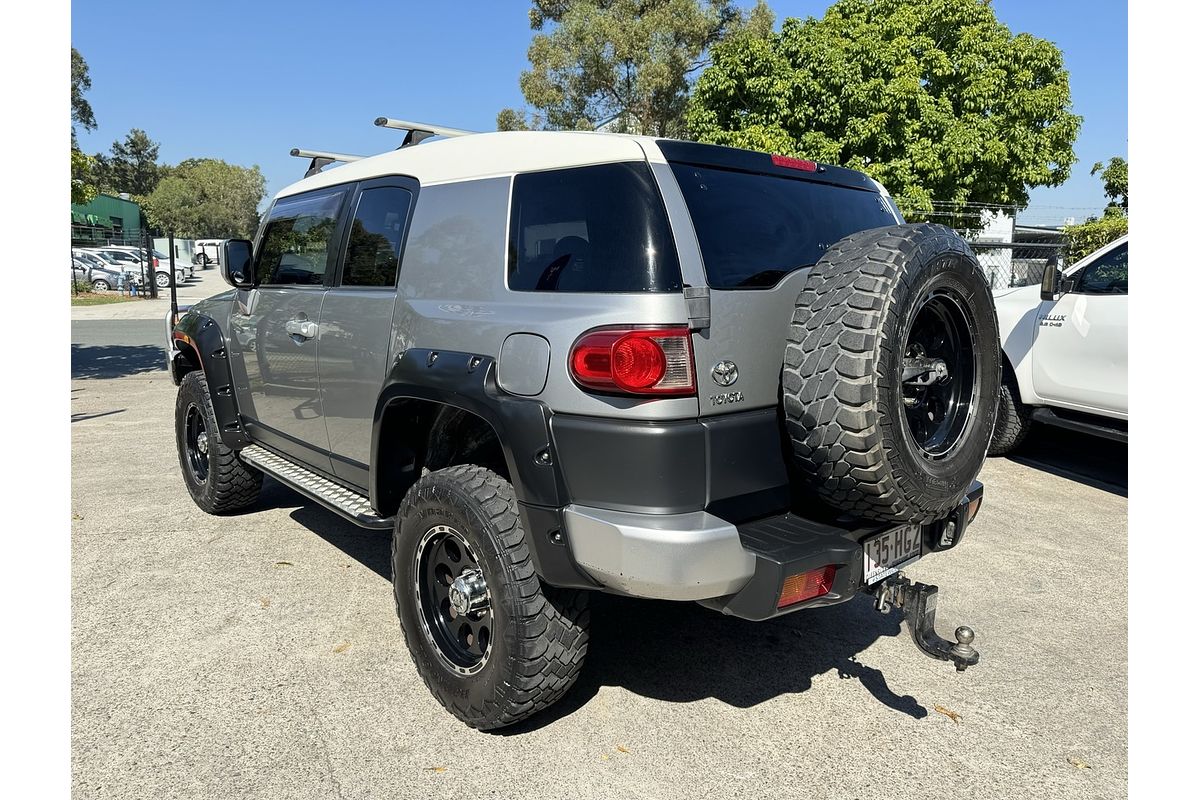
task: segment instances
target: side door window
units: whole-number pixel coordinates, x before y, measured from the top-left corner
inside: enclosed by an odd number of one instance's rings
[[[401,245],[412,197],[412,193],[402,187],[385,186],[362,190],[351,225],[341,283],[346,286],[391,287],[395,285]]]
[[[329,265],[342,202],[346,192],[342,190],[310,194],[280,199],[275,203],[263,233],[258,254],[257,272],[263,285],[323,285]]]
[[[1074,291],[1085,294],[1128,294],[1128,244],[1122,244],[1097,259],[1083,269],[1078,278]]]

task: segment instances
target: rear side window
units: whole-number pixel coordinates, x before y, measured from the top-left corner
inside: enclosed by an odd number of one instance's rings
[[[662,201],[646,162],[628,162],[533,173],[519,174],[514,178],[508,262],[508,284],[511,289],[523,291],[600,292],[678,292],[682,286],[678,258]]]
[[[771,287],[789,272],[814,265],[831,245],[851,233],[897,223],[891,208],[880,194],[805,180],[676,163],[671,166],[687,203],[701,250],[709,286],[721,289]]]
[[[299,195],[278,200],[272,209],[263,233],[259,250],[257,272],[264,277],[263,283],[275,285],[319,285],[323,283],[345,190],[309,195]]]
[[[401,243],[412,197],[410,191],[397,187],[381,187],[364,190],[360,195],[351,228],[341,285],[352,286],[391,287],[395,285]]]

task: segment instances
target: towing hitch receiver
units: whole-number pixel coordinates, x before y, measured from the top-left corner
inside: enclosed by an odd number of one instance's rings
[[[956,643],[941,638],[935,631],[936,602],[938,587],[910,581],[903,573],[897,573],[879,584],[875,589],[876,609],[887,614],[893,606],[903,610],[905,620],[915,643],[922,652],[933,658],[953,662],[957,671],[962,672],[979,661],[980,654],[972,645],[975,635],[969,626],[960,626],[955,631]]]

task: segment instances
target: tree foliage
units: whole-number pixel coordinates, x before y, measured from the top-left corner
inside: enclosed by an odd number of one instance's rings
[[[997,18],[988,0],[837,0],[821,19],[786,19],[780,33],[761,37],[735,37],[712,48],[713,64],[697,80],[687,115],[688,126],[699,140],[791,155],[863,170],[889,188],[906,214],[916,217],[932,209],[932,201],[1026,206],[1029,187],[1062,184],[1076,159],[1072,148],[1082,119],[1072,114],[1068,78],[1060,50],[1052,43],[1024,33],[1014,35]]]
[[[1093,165],[1090,174],[1095,176],[1098,172],[1104,184],[1104,191],[1110,202],[1110,208],[1118,207],[1124,211],[1128,211],[1128,162],[1122,157],[1111,157],[1107,165],[1103,162],[1097,162]]]
[[[175,236],[185,238],[251,238],[258,224],[257,207],[265,194],[265,180],[257,165],[245,168],[214,159],[189,159],[168,170],[149,195],[138,198],[151,225],[163,232],[172,232]]]
[[[672,136],[684,135],[683,116],[692,76],[706,65],[709,47],[736,31],[770,32],[774,17],[762,1],[747,15],[730,0],[534,0],[529,16],[535,35],[528,52],[531,68],[520,75],[520,86],[527,103],[534,109],[532,121],[522,112],[504,108],[496,119],[499,130],[534,128],[565,129],[591,129],[605,123],[615,131]]]
[[[71,204],[84,205],[94,199],[97,193],[96,181],[93,173],[94,163],[93,159],[77,149],[71,149]]]
[[[1084,256],[1128,233],[1128,217],[1124,214],[1107,214],[1103,217],[1091,219],[1081,224],[1065,226],[1064,230],[1068,243],[1068,262],[1073,263]]]
[[[148,195],[154,190],[163,173],[163,169],[157,162],[160,144],[150,139],[145,131],[134,127],[125,137],[123,141],[114,141],[109,155],[96,154],[96,180],[101,190],[112,193],[127,192],[134,195]]]
[[[86,130],[93,130],[98,126],[92,109],[84,94],[92,88],[88,65],[77,49],[71,47],[71,113],[72,125],[71,134],[72,148],[76,146],[76,138],[75,125],[77,124]]]

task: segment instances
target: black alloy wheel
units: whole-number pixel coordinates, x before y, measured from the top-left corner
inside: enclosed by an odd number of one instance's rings
[[[903,398],[907,431],[920,452],[927,458],[942,458],[960,443],[972,412],[973,391],[976,382],[975,329],[960,297],[952,290],[940,289],[925,296],[914,313],[905,345],[902,366]]]
[[[209,438],[203,414],[197,405],[191,404],[187,409],[185,425],[185,452],[187,464],[195,480],[202,484],[207,481],[209,473]]]
[[[484,667],[491,652],[493,625],[491,599],[481,563],[463,536],[451,526],[435,525],[424,534],[415,554],[415,590],[423,630],[446,665],[461,675],[472,675]]]

